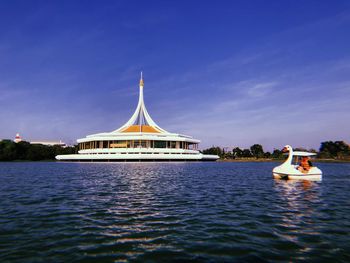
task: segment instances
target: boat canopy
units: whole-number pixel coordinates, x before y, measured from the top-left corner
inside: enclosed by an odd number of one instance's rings
[[[315,156],[316,154],[317,153],[306,152],[298,151],[294,151],[293,154],[293,156]]]

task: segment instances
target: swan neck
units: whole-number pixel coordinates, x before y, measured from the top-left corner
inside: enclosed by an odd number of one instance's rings
[[[286,163],[291,164],[293,156],[293,152],[292,148],[289,152],[288,159],[287,157]]]

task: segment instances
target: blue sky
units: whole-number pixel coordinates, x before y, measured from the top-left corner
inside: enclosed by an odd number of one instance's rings
[[[17,131],[27,140],[63,140],[72,144],[77,139],[93,133],[114,130],[126,122],[133,112],[137,103],[139,74],[143,69],[145,82],[145,101],[152,118],[163,128],[170,131],[191,135],[202,140],[201,149],[214,145],[248,147],[255,143],[261,143],[267,151],[287,144],[318,149],[320,142],[327,140],[344,140],[350,142],[350,1],[261,1],[0,1],[0,138],[13,138]]]

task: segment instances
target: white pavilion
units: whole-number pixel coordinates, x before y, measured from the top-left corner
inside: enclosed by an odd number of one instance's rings
[[[139,97],[138,104],[134,113],[130,119],[122,126],[118,129],[111,132],[93,134],[77,140],[79,149],[78,154],[60,155],[56,156],[56,159],[62,161],[87,161],[91,162],[100,161],[194,161],[215,161],[220,157],[216,155],[205,155],[199,152],[198,145],[200,141],[190,136],[168,132],[157,125],[150,116],[145,106],[143,92],[144,84],[142,72],[139,87]]]

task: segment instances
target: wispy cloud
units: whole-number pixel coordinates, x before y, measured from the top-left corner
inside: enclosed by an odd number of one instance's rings
[[[259,83],[254,85],[253,87],[249,88],[247,92],[249,96],[256,97],[260,97],[258,98],[264,97],[273,91],[273,88],[279,83],[275,82],[268,82],[266,83]]]
[[[112,4],[101,11],[96,17],[85,14],[74,14],[64,27],[59,26],[66,21],[55,18],[49,27],[38,33],[36,27],[48,18],[52,7],[48,4],[22,20],[27,23],[16,24],[13,30],[3,27],[3,33],[0,37],[0,93],[0,138],[11,137],[18,131],[23,132],[25,137],[35,139],[62,139],[71,141],[91,133],[113,130],[124,123],[133,111],[137,103],[139,71],[145,70],[145,98],[147,106],[154,120],[167,130],[192,135],[203,140],[202,147],[214,145],[235,145],[247,147],[254,143],[261,143],[271,148],[288,143],[300,146],[315,147],[323,139],[349,139],[350,127],[344,120],[348,119],[350,88],[350,57],[344,52],[350,44],[347,32],[350,25],[349,11],[288,28],[280,27],[239,46],[226,44],[225,38],[234,38],[238,41],[242,37],[232,29],[232,35],[219,35],[209,43],[201,40],[200,45],[208,45],[208,50],[194,58],[200,39],[206,35],[205,25],[187,31],[185,23],[179,27],[176,12],[167,6],[163,15],[158,16],[158,10],[130,19],[120,11],[121,18],[114,14],[122,3]]]

